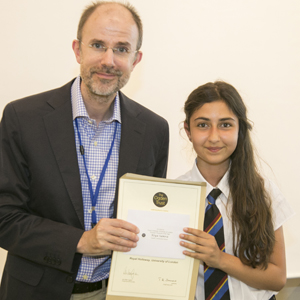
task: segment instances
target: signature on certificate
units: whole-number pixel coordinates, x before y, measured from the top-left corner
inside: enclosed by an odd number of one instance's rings
[[[125,275],[129,281],[133,281],[136,275],[137,277],[138,275],[138,273],[134,270],[136,269],[132,268],[134,269],[126,267],[125,268],[123,272],[123,275]]]
[[[177,281],[176,279],[172,279],[160,277],[158,277],[159,282],[164,285],[168,286],[172,286],[177,285]]]

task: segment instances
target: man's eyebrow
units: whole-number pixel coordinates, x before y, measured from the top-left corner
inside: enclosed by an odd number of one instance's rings
[[[120,42],[116,43],[116,46],[114,47],[125,47],[129,49],[131,49],[131,44],[128,42]]]
[[[129,46],[132,45],[128,42],[121,42],[121,41],[116,44],[120,45]]]
[[[102,40],[96,39],[92,39],[89,43],[89,44],[98,43],[102,45],[103,45],[107,44]],[[115,46],[122,46],[131,47],[131,44],[129,42],[125,42],[119,41],[121,42],[117,42]]]
[[[104,41],[96,39],[92,39],[89,43],[89,44],[98,43],[104,45],[105,44]]]

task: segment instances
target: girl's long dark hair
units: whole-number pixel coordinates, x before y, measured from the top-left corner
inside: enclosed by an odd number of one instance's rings
[[[184,109],[186,116],[185,121],[189,129],[191,115],[204,104],[220,100],[224,101],[237,117],[239,121],[239,129],[237,146],[231,157],[231,164],[229,174],[229,178],[230,196],[232,200],[232,214],[233,244],[234,254],[240,258],[243,263],[255,267],[260,265],[266,269],[273,250],[275,240],[274,229],[272,219],[270,198],[264,186],[264,180],[259,173],[255,161],[253,148],[250,136],[251,125],[247,118],[247,110],[240,95],[235,88],[226,82],[217,81],[200,86],[191,93],[185,103]]]

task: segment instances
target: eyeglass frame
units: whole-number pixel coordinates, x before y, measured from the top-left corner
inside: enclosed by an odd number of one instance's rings
[[[86,45],[86,44],[79,40],[77,41],[82,44],[84,44],[83,45],[95,50],[97,52],[102,53],[106,53],[107,50],[110,49],[114,52],[112,53],[115,54],[119,57],[122,57],[122,53],[123,54],[126,54],[123,57],[127,57],[128,56],[132,53],[137,53],[140,51],[138,50],[134,50],[136,51],[130,50],[126,50],[126,52],[119,52],[119,54],[116,54],[117,49],[120,48],[124,47],[125,48],[124,46],[116,47],[107,47],[102,45],[102,47],[98,49],[92,46],[95,44],[97,44],[97,42],[95,42],[93,44],[91,44]],[[98,42],[98,43],[99,44],[101,45],[102,44]]]

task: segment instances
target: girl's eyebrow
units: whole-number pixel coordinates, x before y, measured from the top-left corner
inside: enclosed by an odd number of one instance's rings
[[[236,120],[230,117],[226,117],[228,118],[222,118],[218,120],[220,121],[232,121],[236,122]],[[193,120],[195,121],[199,120],[210,121],[210,119],[208,118],[203,117],[199,117]]]
[[[220,121],[232,121],[236,122],[236,120],[230,117],[226,118],[221,118]]]
[[[211,119],[203,117],[199,117],[193,120],[195,121],[200,120],[208,121]]]

